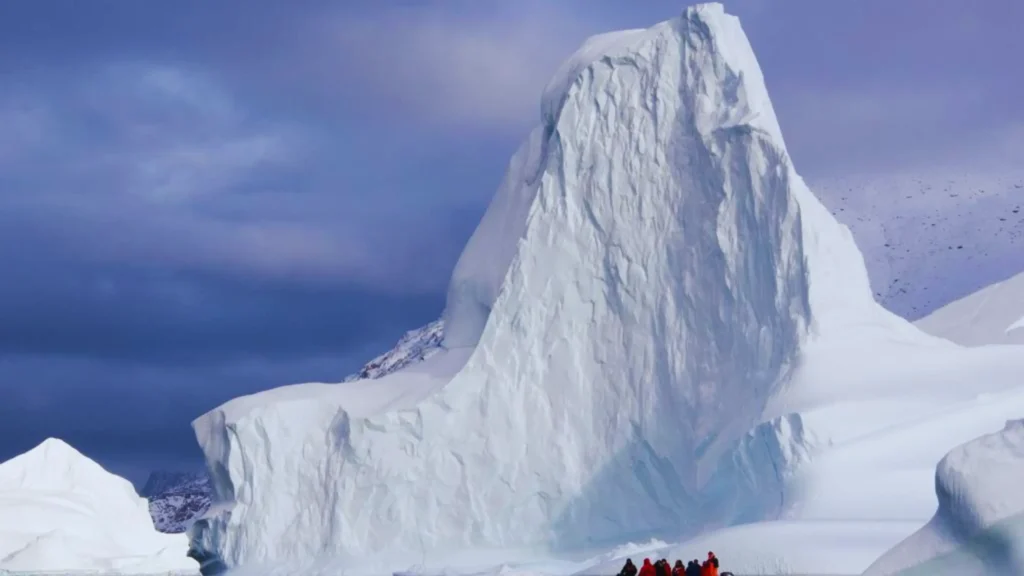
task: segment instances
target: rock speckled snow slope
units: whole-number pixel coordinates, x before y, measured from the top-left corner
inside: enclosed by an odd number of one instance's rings
[[[1020,488],[1024,473],[1024,420],[1010,421],[1002,431],[984,436],[953,449],[938,465],[935,476],[935,485],[939,503],[937,512],[929,523],[876,561],[866,572],[864,576],[888,576],[893,574],[979,576],[990,574],[1024,574],[1024,493]]]
[[[929,333],[966,346],[977,346],[993,344],[1024,344],[1024,272],[1002,282],[994,284],[966,297],[949,304],[916,322],[916,326]]]
[[[877,301],[905,318],[918,319],[955,300],[962,298],[1024,269],[1024,170],[1002,168],[995,171],[959,170],[952,167],[932,167],[925,173],[907,172],[808,180],[812,189],[838,220],[849,226],[865,258]]]
[[[166,535],[156,531],[150,518],[146,500],[138,496],[129,482],[110,473],[60,440],[49,439],[30,451],[0,464],[0,571],[66,573],[112,571],[137,574],[178,572],[197,573],[197,563],[187,557],[187,540],[184,535]]]
[[[912,444],[923,433],[916,423],[973,400],[980,390],[994,394],[1018,385],[1024,357],[966,350],[927,336],[875,304],[862,258],[849,233],[820,204],[791,166],[756,60],[737,20],[715,4],[690,8],[679,18],[648,29],[593,37],[557,74],[542,98],[542,121],[512,160],[507,176],[453,272],[440,350],[391,374],[334,385],[303,384],[238,398],[196,420],[194,427],[207,458],[218,503],[189,531],[196,554],[236,565],[300,564],[333,557],[347,568],[375,574],[403,568],[441,569],[461,552],[488,549],[563,552],[651,537],[678,538],[743,521],[821,522],[838,518],[898,520],[900,526],[865,547],[875,558],[933,512],[927,487],[934,462],[973,427],[947,428],[950,443]],[[919,489],[923,496],[881,509],[871,503],[894,487]],[[913,465],[896,473],[886,464],[898,446]],[[896,442],[868,442],[881,431],[892,431]],[[1024,405],[1002,399],[1000,411]],[[860,532],[883,533],[873,521]]]
[[[158,531],[166,533],[183,533],[195,519],[203,514],[210,507],[212,490],[209,478],[206,474],[190,473],[153,472],[140,493],[149,500],[149,510],[155,527]]]
[[[444,337],[444,325],[442,320],[437,320],[419,329],[408,331],[392,349],[380,355],[364,365],[358,372],[346,378],[346,382],[362,379],[376,379],[392,373],[424,360],[443,350],[442,344]]]

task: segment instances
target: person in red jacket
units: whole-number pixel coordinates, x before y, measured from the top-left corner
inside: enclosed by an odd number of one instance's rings
[[[707,560],[702,564],[702,576],[718,576],[719,562],[717,558],[713,552],[709,551]]]
[[[649,558],[645,558],[641,567],[639,571],[638,576],[656,576],[655,569],[651,562]]]
[[[681,560],[677,559],[677,560],[673,567],[672,572],[672,576],[686,576],[686,568]]]

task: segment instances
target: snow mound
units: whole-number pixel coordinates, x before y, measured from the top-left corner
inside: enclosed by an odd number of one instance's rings
[[[984,436],[953,449],[939,464],[935,476],[935,488],[938,499],[938,511],[928,524],[881,557],[865,572],[865,576],[886,576],[892,574],[956,574],[960,576],[991,574],[1024,574],[1024,496],[1019,487],[1024,474],[1024,420],[1009,421],[1002,431]]]
[[[966,346],[977,346],[993,344],[1024,344],[1024,272],[1004,281],[988,286],[977,292],[947,305],[916,322],[916,326],[929,333]]]
[[[849,523],[834,532],[863,543],[851,565],[856,572],[926,520],[935,508],[927,488],[934,464],[946,450],[1010,410],[1024,410],[1024,356],[1001,350],[968,350],[926,335],[879,306],[873,299],[863,260],[851,236],[813,196],[790,162],[756,59],[738,21],[710,3],[646,30],[603,35],[591,40],[562,68],[543,95],[541,121],[511,161],[505,179],[453,271],[440,342],[429,354],[396,352],[401,369],[339,384],[298,384],[232,400],[193,422],[213,480],[215,504],[189,531],[193,553],[205,561],[267,574],[441,572],[468,554],[492,551],[492,567],[512,558],[587,554],[632,541],[727,538],[738,522],[758,522],[797,537],[838,518]],[[801,542],[779,536],[774,557],[748,555],[751,567],[790,557]]]
[[[137,573],[197,572],[197,563],[187,557],[187,539],[182,535],[164,535],[155,530],[149,514],[146,500],[138,496],[129,482],[110,473],[62,441],[50,438],[30,451],[0,464],[0,571],[69,573],[109,571]]]

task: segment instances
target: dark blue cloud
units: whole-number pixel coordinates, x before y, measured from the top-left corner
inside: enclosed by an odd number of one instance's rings
[[[0,396],[0,459],[5,459],[51,436],[61,437],[116,470],[137,476],[150,466],[183,467],[199,461],[189,421],[232,397],[284,384],[312,380],[337,381],[392,344],[405,331],[438,317],[447,277],[499,177],[505,158],[504,143],[488,144],[461,156],[458,140],[375,130],[337,103],[279,102],[280,87],[252,66],[233,67],[244,55],[238,44],[269,52],[263,43],[286,36],[289,22],[304,22],[317,5],[284,13],[275,5],[256,6],[242,27],[236,10],[182,3],[170,10],[101,2],[86,9],[6,6],[0,9],[0,69],[6,88],[0,100],[0,248]]]
[[[112,470],[140,483],[151,469],[195,469],[202,459],[191,430],[190,421],[223,401],[252,392],[297,381],[337,380],[369,355],[377,352],[387,343],[368,341],[319,357],[273,360],[257,358],[212,364],[181,362],[173,365],[135,360],[106,359],[50,353],[34,355],[3,354],[0,358],[0,391],[5,401],[0,404],[0,449],[7,456],[25,451],[49,436],[62,437]]]
[[[113,467],[134,474],[156,465],[192,466],[198,457],[188,422],[231,397],[299,380],[337,380],[408,330],[438,315],[451,268],[498,183],[512,150],[539,113],[538,94],[559,62],[591,33],[650,24],[679,12],[678,2],[476,2],[180,1],[169,3],[36,1],[0,3],[0,323],[0,460],[52,435],[60,436]],[[791,151],[804,174],[863,171],[1013,150],[1013,128],[1024,124],[1015,96],[1024,87],[1015,71],[1024,40],[1013,27],[1024,15],[1017,0],[990,0],[967,12],[956,2],[864,0],[860,2],[726,0],[741,15],[761,60]]]
[[[7,269],[17,281],[0,286],[0,351],[17,354],[51,354],[153,363],[208,362],[229,361],[252,356],[274,359],[293,358],[344,350],[363,341],[394,337],[396,329],[428,321],[438,314],[443,301],[440,293],[397,295],[358,287],[314,285],[238,275],[187,274],[159,268],[55,266],[36,263],[31,270],[15,266]]]

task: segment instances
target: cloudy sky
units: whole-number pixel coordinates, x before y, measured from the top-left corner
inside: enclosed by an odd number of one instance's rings
[[[149,469],[193,467],[200,459],[188,422],[228,398],[295,381],[337,381],[403,333],[438,316],[449,272],[501,177],[510,153],[538,117],[538,94],[554,69],[588,34],[649,25],[677,14],[685,3],[656,0],[525,0],[343,1],[181,0],[158,2],[36,0],[0,4],[0,336],[0,461],[29,448],[47,436],[60,436],[111,468],[136,480]],[[725,5],[740,15],[757,51],[798,169],[811,177],[915,169],[958,162],[1011,162],[1024,130],[1019,54],[1024,54],[1024,4],[1018,0],[742,0]]]

